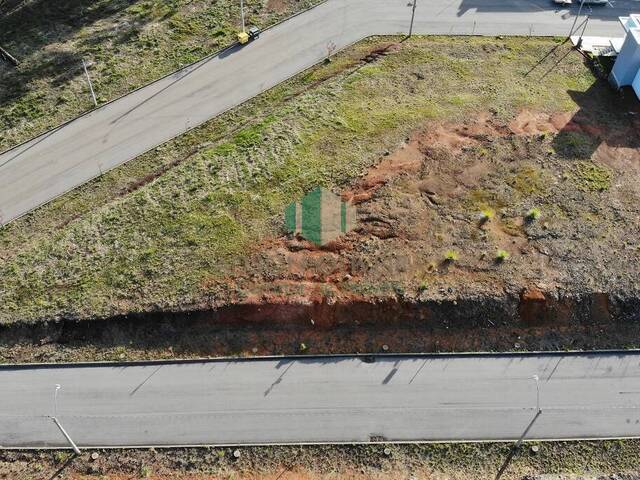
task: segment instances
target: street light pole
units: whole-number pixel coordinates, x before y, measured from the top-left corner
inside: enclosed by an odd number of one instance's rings
[[[539,414],[541,412],[540,403],[540,396],[539,383],[539,379],[538,375],[533,375],[532,378],[535,382],[536,386],[536,409]]]
[[[57,417],[57,397],[58,393],[61,388],[61,384],[56,384],[55,386],[53,402],[53,415],[51,418],[60,431],[68,442],[76,455],[80,455],[81,452],[66,430],[64,428],[60,422]]]
[[[56,418],[57,418],[57,396],[61,386],[60,384],[56,384],[55,387],[53,403],[53,417]]]
[[[577,14],[574,20],[573,24],[569,33],[569,37],[571,37],[571,35],[573,32],[578,19],[580,16],[585,0],[581,0],[580,6]]]
[[[94,91],[91,80],[89,76],[86,64],[84,60],[85,59],[82,59],[82,63],[84,71],[85,74],[89,85],[90,90],[94,105],[96,108],[98,105],[97,100]]]
[[[412,34],[414,20],[417,3],[417,0],[413,0],[412,7],[412,13],[410,27],[408,36],[411,36]]]
[[[241,12],[241,18],[242,28],[242,32],[245,32],[245,27],[244,8],[244,1],[242,0],[240,0]]]
[[[585,31],[588,23],[590,19],[590,14],[587,14],[583,27],[582,32],[581,32],[578,40],[576,43],[576,48],[579,49],[581,48],[584,34]]]

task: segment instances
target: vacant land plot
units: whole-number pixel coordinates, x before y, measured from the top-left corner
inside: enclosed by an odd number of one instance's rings
[[[52,318],[81,318],[171,309],[214,308],[230,304],[259,305],[320,305],[312,320],[331,322],[323,306],[355,301],[402,300],[406,302],[481,300],[525,292],[534,310],[520,313],[536,317],[536,305],[564,292],[605,296],[592,302],[595,314],[609,315],[608,293],[636,296],[639,227],[639,129],[627,103],[594,77],[579,54],[550,39],[434,38],[376,38],[362,42],[327,65],[320,66],[75,191],[0,231],[0,320],[6,322]],[[283,213],[285,205],[319,183],[353,200],[358,204],[360,228],[338,243],[320,250],[283,234]],[[277,320],[288,309],[278,309],[265,316]]]
[[[17,69],[0,61],[0,152],[9,147],[90,109],[93,105],[82,67],[82,59],[89,63],[89,71],[100,103],[114,98],[231,44],[240,26],[239,2],[228,0],[75,0],[56,1],[35,0],[5,0],[0,3],[0,43],[22,62]],[[248,25],[265,26],[313,4],[313,0],[247,0],[244,5]]]

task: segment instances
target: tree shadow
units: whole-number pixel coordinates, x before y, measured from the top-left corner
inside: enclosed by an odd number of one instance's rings
[[[140,8],[133,12],[126,12],[131,21],[119,22],[115,28],[111,22],[105,22],[104,26],[95,26],[98,21],[113,17],[118,20],[124,14],[124,10],[136,4],[139,0],[69,0],[61,1],[39,0],[22,1],[12,0],[0,0],[0,43],[20,61],[20,67],[0,70],[0,106],[10,103],[29,92],[31,82],[43,78],[52,79],[53,86],[59,86],[82,74],[81,59],[83,54],[99,53],[100,47],[109,41],[115,45],[130,41],[138,35],[144,24],[151,20],[157,19],[155,11]],[[77,51],[63,49],[62,44],[75,36],[77,40]],[[77,36],[81,31],[91,26],[96,29],[89,37]],[[166,12],[165,17],[174,11],[169,8]],[[175,2],[163,2],[171,6]]]
[[[117,14],[136,3],[136,0],[67,0],[63,2],[53,2],[45,0],[32,0],[23,2],[13,8],[9,5],[0,10],[0,43],[5,45],[19,57],[27,57],[49,45],[65,41],[77,34],[80,30],[89,26],[100,20]]]

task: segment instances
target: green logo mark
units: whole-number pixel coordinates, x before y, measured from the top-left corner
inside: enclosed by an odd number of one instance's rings
[[[337,195],[322,187],[316,187],[304,196],[300,202],[293,202],[286,207],[285,214],[285,221],[288,233],[299,234],[304,238],[318,245],[323,245],[352,230],[356,223],[356,208],[349,202],[345,202]]]

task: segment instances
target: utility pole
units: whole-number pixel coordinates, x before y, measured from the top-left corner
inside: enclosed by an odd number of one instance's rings
[[[242,32],[245,32],[245,27],[244,8],[244,1],[242,0],[240,0],[241,12],[241,18],[242,28]]]
[[[577,21],[580,16],[585,0],[581,0],[580,6],[577,14],[575,18],[573,24],[569,33],[569,38],[570,38],[573,32],[576,25]]]
[[[411,36],[412,34],[413,26],[415,15],[416,8],[417,4],[417,0],[413,0],[412,7],[412,13],[410,27],[409,31],[408,36]]]
[[[82,63],[83,67],[89,86],[94,105],[96,108],[98,105],[97,100],[95,95],[91,80],[89,76],[86,64],[84,60],[85,59],[82,59]]]
[[[579,49],[580,49],[582,44],[584,33],[586,29],[588,22],[590,19],[590,14],[588,14],[585,20],[582,31],[576,44],[576,48]]]

